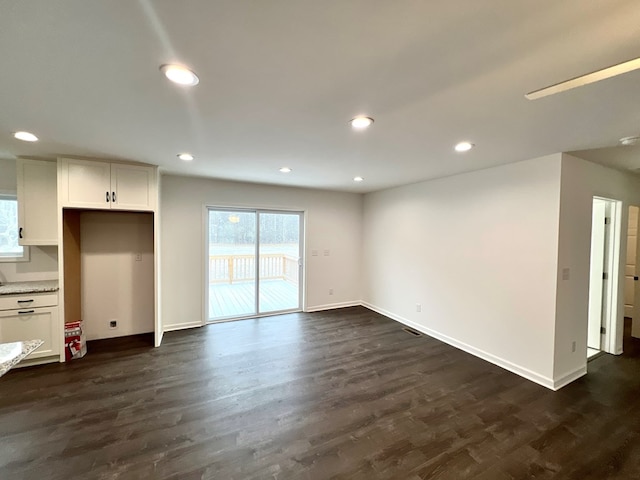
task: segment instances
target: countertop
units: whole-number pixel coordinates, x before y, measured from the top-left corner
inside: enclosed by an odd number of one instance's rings
[[[56,280],[50,280],[48,281],[40,281],[18,282],[8,283],[0,285],[0,295],[10,295],[29,294],[36,293],[55,292],[59,290],[58,281]]]
[[[39,347],[44,343],[43,340],[36,339],[20,342],[4,343],[0,343],[0,355],[4,361],[0,362],[0,377],[9,371],[13,367]]]

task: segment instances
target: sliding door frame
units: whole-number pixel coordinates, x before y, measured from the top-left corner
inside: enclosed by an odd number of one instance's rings
[[[203,259],[201,263],[203,267],[204,295],[202,325],[254,318],[304,311],[304,304],[306,287],[305,260],[305,237],[306,211],[302,209],[265,208],[227,205],[204,205],[203,216],[204,233],[203,238]],[[209,213],[212,211],[247,213],[255,213],[256,232],[255,249],[255,313],[240,316],[226,317],[215,320],[211,320],[209,316],[210,284],[209,280],[210,272],[209,264],[210,246],[209,242],[210,236],[210,230]],[[298,259],[298,304],[296,308],[260,313],[260,303],[259,298],[260,290],[260,214],[287,214],[298,215],[299,220]]]

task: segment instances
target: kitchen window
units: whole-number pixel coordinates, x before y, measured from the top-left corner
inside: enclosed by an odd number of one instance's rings
[[[21,246],[19,244],[18,208],[16,196],[9,194],[0,194],[0,262],[17,262],[29,260],[29,248]]]

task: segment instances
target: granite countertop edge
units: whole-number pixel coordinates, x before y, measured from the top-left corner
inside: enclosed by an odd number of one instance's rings
[[[47,281],[13,282],[0,285],[0,296],[7,295],[33,294],[38,293],[57,292],[59,289],[58,280],[49,280]]]
[[[16,365],[26,357],[29,355],[44,343],[43,340],[35,339],[21,342],[22,344],[22,351],[20,354],[13,358],[4,362],[0,363],[0,377],[7,373],[12,367]]]

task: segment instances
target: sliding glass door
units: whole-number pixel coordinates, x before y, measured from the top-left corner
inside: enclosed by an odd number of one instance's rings
[[[210,208],[208,212],[208,320],[212,322],[279,312],[294,311],[301,309],[302,233],[302,213],[259,210]]]
[[[256,220],[256,212],[209,210],[209,321],[223,318],[248,316],[255,314],[257,280],[255,273],[256,235],[257,231]]]
[[[301,260],[300,238],[301,218],[301,213],[275,213],[259,212],[259,284],[258,313],[266,313],[285,310],[296,310],[300,308],[300,283],[299,279]]]

